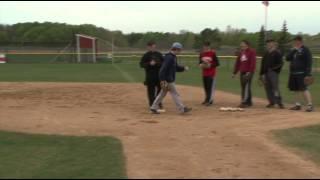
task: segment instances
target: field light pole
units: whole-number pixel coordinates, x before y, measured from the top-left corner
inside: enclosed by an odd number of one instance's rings
[[[268,8],[266,5],[265,10],[265,30],[267,33],[268,23]]]
[[[111,51],[112,55],[112,65],[114,62],[114,37],[112,35],[112,53]]]
[[[262,3],[264,4],[265,8],[265,40],[269,39],[268,38],[268,8],[270,4],[269,1],[263,1]]]

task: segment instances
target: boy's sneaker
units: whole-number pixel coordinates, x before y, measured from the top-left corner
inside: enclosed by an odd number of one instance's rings
[[[166,111],[166,110],[162,108],[156,111],[159,113],[165,113]]]
[[[297,105],[291,108],[289,109],[293,111],[298,111],[302,110],[302,107],[299,105]]]
[[[159,111],[154,109],[150,109],[151,113],[154,114],[160,114],[160,112]]]
[[[285,109],[285,106],[282,104],[278,104],[279,108],[281,109]]]
[[[183,112],[183,114],[188,113],[192,111],[192,108],[185,107],[183,110],[182,114]]]
[[[211,102],[207,102],[205,105],[205,106],[209,106],[213,105],[213,101],[209,101]]]
[[[313,112],[314,110],[314,109],[313,105],[308,105],[308,108],[307,106],[306,112]]]
[[[205,101],[200,104],[205,105],[209,102]]]
[[[267,108],[274,108],[275,105],[274,104],[270,104],[265,107]]]
[[[245,109],[243,108],[249,108],[253,106],[253,104],[248,104],[245,103],[241,104],[237,107]]]

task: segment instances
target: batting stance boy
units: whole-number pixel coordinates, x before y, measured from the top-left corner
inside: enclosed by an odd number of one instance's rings
[[[279,86],[279,75],[281,71],[283,64],[283,57],[281,53],[278,49],[277,44],[274,40],[271,39],[267,41],[267,51],[263,57],[262,60],[260,74],[260,80],[262,81],[266,91],[267,97],[269,101],[269,105],[265,106],[268,108],[272,108],[276,105],[278,105],[280,109],[284,109],[284,105],[283,105],[280,91]]]
[[[290,109],[297,111],[302,109],[302,105],[300,101],[299,100],[300,95],[303,95],[308,104],[307,103],[307,107],[306,112],[313,112],[314,110],[311,93],[308,89],[308,85],[310,85],[310,81],[312,78],[312,55],[309,49],[303,44],[303,40],[302,36],[298,36],[294,38],[294,47],[288,55],[286,60],[290,62],[290,69],[289,88],[291,91],[296,92],[296,105]]]
[[[174,43],[171,48],[171,51],[167,54],[165,55],[163,64],[160,70],[159,77],[160,77],[161,85],[162,89],[160,93],[157,97],[150,109],[152,113],[157,114],[159,114],[159,106],[169,91],[177,107],[181,113],[187,113],[191,111],[192,109],[185,106],[182,102],[178,93],[176,89],[175,81],[176,77],[176,72],[180,72],[187,71],[189,68],[186,66],[182,66],[178,65],[176,55],[180,54],[181,51],[183,47],[180,43]]]
[[[213,104],[214,100],[213,95],[214,97],[215,83],[216,69],[219,65],[219,61],[215,51],[212,50],[210,46],[210,42],[205,42],[203,45],[203,50],[200,54],[199,61],[199,65],[201,69],[202,67],[203,80],[203,84],[205,92],[205,99],[203,103],[202,104],[206,106],[209,106]]]
[[[156,43],[152,41],[149,41],[147,45],[148,51],[143,56],[140,62],[140,66],[145,69],[145,76],[146,74],[145,80],[145,84],[147,88],[147,91],[149,103],[149,107],[151,107],[155,99],[160,92],[161,90],[160,82],[159,77],[159,73],[161,66],[163,62],[163,56],[160,52],[156,51]],[[162,110],[162,106],[160,103],[160,107]]]
[[[250,48],[250,43],[247,41],[242,41],[240,45],[241,51],[238,56],[235,65],[234,71],[233,78],[240,72],[240,76],[242,91],[242,101],[239,107],[242,108],[247,108],[252,106],[253,105],[252,100],[252,92],[251,88],[252,84],[252,81],[256,67],[256,54],[255,50]]]

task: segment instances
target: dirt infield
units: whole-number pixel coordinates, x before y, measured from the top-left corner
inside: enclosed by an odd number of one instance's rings
[[[217,106],[207,108],[199,105],[202,99],[202,89],[193,87],[179,86],[179,90],[185,103],[193,107],[195,111],[190,115],[178,115],[169,95],[164,103],[168,113],[161,115],[152,115],[148,112],[144,87],[139,84],[105,84],[49,83],[0,83],[0,130],[36,133],[70,135],[110,135],[120,138],[123,142],[127,159],[128,174],[130,178],[216,178],[220,177],[229,178],[251,177],[260,178],[305,178],[320,177],[320,168],[314,164],[277,145],[267,132],[271,130],[302,126],[320,123],[318,112],[308,114],[300,112],[291,112],[284,110],[267,110],[262,108],[265,104],[263,100],[257,99],[255,108],[242,112],[233,113],[219,112],[218,107],[225,106],[237,106],[240,97],[227,93],[217,92]]]

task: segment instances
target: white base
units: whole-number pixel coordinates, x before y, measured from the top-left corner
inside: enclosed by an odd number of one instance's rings
[[[244,112],[244,109],[242,108],[226,107],[221,107],[219,110],[222,112]]]

